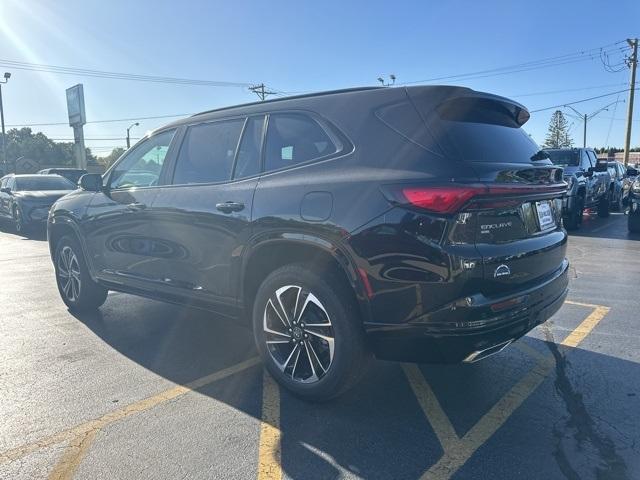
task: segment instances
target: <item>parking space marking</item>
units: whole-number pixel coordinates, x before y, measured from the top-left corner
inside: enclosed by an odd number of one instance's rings
[[[259,444],[258,467],[258,480],[281,480],[282,476],[281,455],[280,405],[280,394],[278,385],[265,369],[263,376],[262,415]]]
[[[84,456],[93,442],[97,434],[98,430],[92,430],[82,436],[78,437],[71,442],[58,462],[48,476],[48,480],[71,480]]]
[[[604,317],[610,310],[609,307],[598,305],[594,305],[590,307],[595,307],[594,311],[575,329],[562,341],[560,345],[571,347],[577,347]]]
[[[459,446],[460,440],[456,433],[454,428],[441,406],[436,396],[417,365],[413,364],[403,364],[402,368],[409,381],[409,383],[425,415],[428,419],[442,447],[446,451],[452,451]]]
[[[444,451],[443,456],[421,476],[422,480],[434,480],[449,479],[475,452],[479,448],[484,445],[551,373],[555,366],[555,357],[543,354],[521,341],[516,347],[537,360],[535,366],[510,389],[462,438],[458,437],[450,420],[442,408],[435,394],[417,366],[413,365],[403,365],[403,369],[421,407],[433,429]],[[611,309],[606,306],[567,301],[567,303],[594,309],[559,345],[567,347],[576,347],[582,342]]]
[[[32,443],[26,444],[0,453],[0,465],[14,461],[38,450],[57,444],[83,438],[91,432],[97,433],[106,426],[129,416],[146,411],[163,403],[250,368],[260,363],[259,357],[253,357],[232,366],[205,376],[181,386],[177,386],[155,395],[138,401],[108,413],[97,419],[91,420],[66,430],[54,434]],[[74,449],[73,443],[68,448]]]

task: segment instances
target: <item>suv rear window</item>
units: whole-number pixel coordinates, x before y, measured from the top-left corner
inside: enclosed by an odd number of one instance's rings
[[[451,97],[442,99],[432,98],[427,94],[413,97],[415,107],[424,119],[424,124],[434,142],[438,145],[447,158],[468,162],[525,163],[542,159],[539,147],[527,133],[520,127],[528,118],[528,113],[517,105],[505,99],[497,98],[458,97],[454,89]]]
[[[549,156],[551,160],[555,165],[564,166],[579,166],[580,161],[579,152],[572,150],[547,150],[546,152]]]
[[[265,162],[265,170],[269,171],[287,167],[336,153],[338,149],[324,130],[314,119],[302,114],[272,114],[269,118],[266,143]]]

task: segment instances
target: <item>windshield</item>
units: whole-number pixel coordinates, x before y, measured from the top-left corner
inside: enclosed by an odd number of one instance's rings
[[[66,190],[71,190],[75,189],[75,185],[71,182],[63,177],[50,175],[41,175],[43,176],[15,177],[15,191],[43,191]]]
[[[579,155],[577,151],[571,150],[546,150],[551,160],[555,165],[564,166],[579,166]]]

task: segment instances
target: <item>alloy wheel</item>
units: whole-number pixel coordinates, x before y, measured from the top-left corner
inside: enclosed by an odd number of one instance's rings
[[[72,248],[68,246],[64,246],[60,252],[57,264],[58,276],[58,280],[62,290],[67,299],[72,302],[76,302],[79,298],[81,286],[80,269],[77,257]]]
[[[16,232],[20,233],[24,230],[23,229],[22,215],[20,210],[16,208],[14,208],[14,223]]]
[[[334,333],[331,321],[324,307],[314,294],[297,285],[288,285],[277,289],[267,301],[263,315],[263,329],[267,349],[273,360],[280,370],[294,381],[305,383],[314,383],[324,377],[331,367],[334,354]]]

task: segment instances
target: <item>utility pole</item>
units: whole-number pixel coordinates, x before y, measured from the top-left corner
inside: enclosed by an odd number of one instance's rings
[[[134,127],[135,126],[139,126],[139,123],[137,122],[128,127],[126,130],[127,134],[126,137],[126,139],[127,151],[130,147],[130,129]]]
[[[250,87],[248,88],[259,97],[261,101],[265,100],[267,95],[272,95],[276,94],[276,92],[268,91],[265,86],[264,83],[260,83],[262,84]]]
[[[2,170],[4,174],[8,173],[6,170],[8,164],[6,150],[6,144],[5,127],[3,106],[2,97],[2,83],[6,84],[11,76],[11,73],[5,71],[4,76],[4,81],[0,81],[0,115],[2,135],[2,142],[3,164],[4,168]]]
[[[627,42],[633,51],[632,55],[629,61],[628,65],[631,70],[631,76],[629,94],[627,118],[624,152],[624,165],[627,166],[629,158],[629,152],[630,146],[632,125],[633,111],[634,95],[636,79],[636,69],[638,61],[638,39],[636,38],[632,40],[627,38]]]
[[[571,114],[567,114],[574,118],[579,118],[579,119],[583,121],[583,147],[586,148],[587,128],[587,122],[594,117],[603,111],[608,111],[608,108],[620,102],[617,100],[609,104],[590,114],[583,114],[576,109],[570,105],[564,105],[564,107],[567,107],[574,111],[579,117],[576,117]]]

